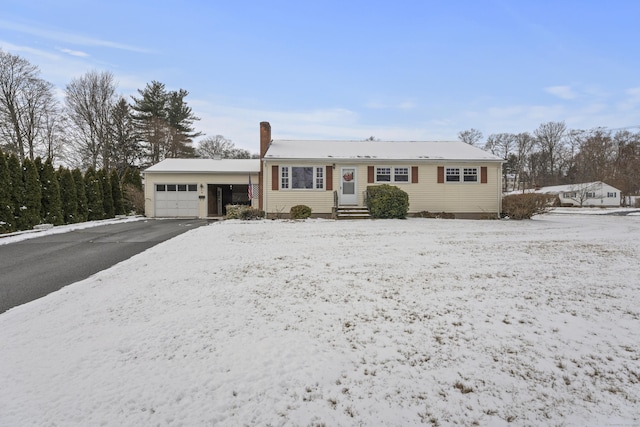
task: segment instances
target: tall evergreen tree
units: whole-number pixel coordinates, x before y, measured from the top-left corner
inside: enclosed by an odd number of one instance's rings
[[[101,182],[95,170],[93,167],[89,167],[85,174],[84,178],[88,211],[88,220],[90,221],[99,220],[104,218],[104,206],[103,204]]]
[[[181,90],[169,92],[167,98],[167,119],[169,124],[170,130],[167,151],[167,157],[180,158],[190,158],[195,157],[195,150],[192,145],[193,139],[201,135],[201,132],[196,132],[193,126],[193,122],[200,119],[193,114],[191,107],[188,106],[185,99],[188,94],[187,90],[179,89]]]
[[[71,171],[71,173],[76,192],[77,212],[76,222],[84,222],[88,220],[88,203],[86,194],[86,190],[85,181],[81,171],[77,167]]]
[[[114,211],[115,215],[121,215],[125,214],[122,191],[121,189],[119,176],[116,170],[112,170],[110,177],[111,187],[111,192],[113,201]]]
[[[115,213],[112,192],[112,189],[109,176],[106,169],[101,169],[97,172],[97,176],[100,182],[102,193],[104,218],[113,218],[115,215]]]
[[[14,231],[14,227],[13,208],[11,202],[11,194],[10,177],[7,160],[1,149],[0,151],[0,234]]]
[[[35,164],[29,158],[25,158],[23,165],[23,180],[25,192],[24,193],[24,204],[21,210],[19,219],[20,229],[24,230],[33,228],[36,225],[41,223],[41,189],[39,177]]]
[[[66,224],[70,224],[78,222],[78,207],[76,190],[76,186],[71,172],[69,169],[60,167],[58,171],[58,174],[63,222]]]
[[[125,98],[121,97],[115,105],[113,109],[111,117],[112,127],[111,164],[112,168],[118,171],[119,177],[122,177],[126,169],[139,162],[142,157],[142,148],[140,142],[140,136],[133,120],[131,107]]]
[[[132,107],[134,111],[132,115],[136,127],[142,139],[145,159],[145,163],[152,165],[157,163],[165,158],[166,148],[168,137],[167,112],[166,113],[167,95],[164,83],[153,81],[142,90],[139,89],[140,98],[132,97],[134,103]]]
[[[144,90],[138,90],[140,98],[133,97],[134,104],[132,105],[134,122],[143,142],[143,146],[145,150],[145,164],[155,164],[167,157],[179,158],[190,157],[195,157],[195,151],[191,144],[194,138],[202,134],[194,130],[193,123],[200,119],[193,114],[192,110],[186,103],[185,99],[189,92],[183,89],[167,92],[164,84],[153,80]]]
[[[23,230],[20,218],[24,206],[25,190],[22,167],[20,161],[15,153],[13,153],[7,158],[7,163],[9,174],[9,182],[10,202],[13,212],[12,211],[13,219],[13,230]]]
[[[55,225],[63,225],[63,219],[61,201],[60,188],[51,159],[47,159],[40,169],[41,201],[41,217],[45,223],[49,223]]]

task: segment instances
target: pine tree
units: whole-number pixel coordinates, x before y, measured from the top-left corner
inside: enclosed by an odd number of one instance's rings
[[[113,218],[115,214],[113,199],[110,180],[109,176],[105,169],[101,169],[97,172],[97,176],[100,182],[101,189],[102,191],[103,209],[104,218]]]
[[[11,204],[11,196],[10,177],[7,160],[1,149],[0,152],[0,234],[14,231],[15,227],[13,215],[13,208]]]
[[[18,158],[15,154],[11,154],[7,160],[7,164],[9,172],[9,181],[10,203],[12,209],[13,221],[13,230],[23,230],[20,219],[24,206],[25,190],[23,176],[22,167]]]
[[[91,166],[85,174],[84,178],[85,184],[85,189],[88,211],[88,220],[90,221],[99,220],[104,218],[104,209],[101,184],[96,172]]]
[[[113,170],[110,177],[111,187],[111,192],[112,196],[115,215],[121,215],[125,214],[122,191],[121,189],[120,182],[117,171]]]
[[[81,171],[77,167],[71,171],[71,173],[75,187],[77,207],[77,213],[76,222],[84,222],[88,220],[88,204],[87,200],[86,191],[85,181]]]
[[[63,219],[61,201],[60,188],[51,159],[47,159],[40,169],[41,199],[41,216],[44,222],[56,225],[63,225]]]
[[[20,228],[24,230],[32,228],[41,223],[41,187],[38,173],[34,162],[27,158],[23,161],[23,180],[25,192],[24,193],[24,205],[22,208],[19,219]]]
[[[78,222],[78,206],[76,190],[76,185],[74,181],[72,173],[69,169],[60,167],[58,171],[63,221],[66,224],[70,224]]]

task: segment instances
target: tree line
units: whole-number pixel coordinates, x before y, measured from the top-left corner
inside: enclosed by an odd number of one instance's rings
[[[505,192],[537,187],[567,184],[577,184],[601,181],[620,189],[623,204],[627,203],[627,196],[640,195],[640,130],[633,132],[628,129],[612,130],[600,127],[588,130],[568,129],[565,123],[561,121],[544,123],[532,132],[491,134],[482,142],[483,135],[478,129],[471,129],[459,132],[459,139],[470,144],[480,146],[505,160],[503,167],[503,184]]]
[[[168,90],[163,83],[154,80],[128,99],[118,94],[114,76],[109,72],[91,71],[71,80],[64,89],[63,102],[57,98],[53,85],[41,78],[39,68],[23,58],[0,49],[0,148],[6,153],[15,154],[22,163],[27,158],[33,161],[38,157],[85,170],[90,167],[97,169],[116,170],[121,178],[126,170],[132,167],[143,168],[157,163],[166,158],[213,157],[229,157],[250,158],[249,151],[235,148],[232,142],[220,135],[205,139],[198,150],[192,146],[194,139],[204,134],[195,129],[195,123],[199,120],[185,100],[189,93],[184,89]]]
[[[134,168],[125,171],[122,181],[115,169],[109,173],[105,168],[95,170],[91,165],[84,173],[78,168],[71,169],[61,166],[56,170],[50,157],[44,161],[38,156],[33,161],[28,157],[21,161],[16,154],[4,154],[0,149],[0,234],[30,229],[39,224],[63,225],[93,220],[107,219],[133,212],[143,213],[144,201],[141,178],[138,170]]]

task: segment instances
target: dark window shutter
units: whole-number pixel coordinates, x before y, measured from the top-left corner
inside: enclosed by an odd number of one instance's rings
[[[272,190],[277,191],[279,188],[279,169],[278,165],[273,165],[271,175],[272,173]]]
[[[444,167],[442,166],[438,166],[437,175],[437,182],[440,183],[444,183]]]
[[[326,168],[326,176],[325,187],[327,191],[332,191],[333,189],[332,185],[333,183],[333,168],[331,165],[327,165]]]
[[[368,183],[374,183],[375,179],[373,178],[375,177],[374,172],[374,166],[368,166]]]
[[[411,175],[411,182],[413,183],[417,183],[419,182],[418,171],[418,167],[416,166],[414,166],[410,169],[412,170]]]
[[[487,167],[481,167],[481,183],[486,184],[488,180],[487,179]]]

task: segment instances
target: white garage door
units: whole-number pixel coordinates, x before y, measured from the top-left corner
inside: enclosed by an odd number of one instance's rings
[[[198,196],[196,184],[156,184],[155,193],[155,217],[198,217]]]

